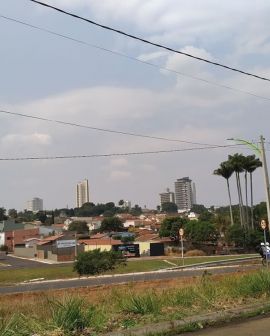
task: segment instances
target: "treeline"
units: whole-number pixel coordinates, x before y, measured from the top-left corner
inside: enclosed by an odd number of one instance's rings
[[[85,204],[79,208],[66,208],[58,209],[47,211],[40,211],[35,213],[26,210],[18,213],[16,209],[11,209],[7,211],[4,207],[0,207],[0,221],[5,220],[9,218],[13,218],[17,222],[26,222],[39,221],[44,224],[48,225],[55,224],[55,217],[93,217],[101,215],[105,217],[112,217],[117,214],[128,213],[134,216],[138,216],[142,214],[142,210],[140,206],[136,205],[131,208],[120,206],[116,206],[114,202],[103,203],[95,204],[90,202]]]

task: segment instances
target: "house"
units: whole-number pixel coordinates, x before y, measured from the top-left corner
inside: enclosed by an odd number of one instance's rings
[[[39,238],[40,236],[38,227],[33,229],[24,229],[9,231],[3,232],[2,235],[4,234],[4,245],[8,246],[8,250],[13,253],[15,246],[20,245],[25,245],[25,240],[31,238]],[[0,239],[3,240],[3,237]]]
[[[172,243],[170,239],[168,238],[160,238],[158,234],[154,233],[147,233],[149,234],[144,234],[136,238],[135,243],[137,243],[139,246],[140,255],[143,256],[160,256],[165,255],[165,248]]]
[[[121,242],[123,241],[119,240],[110,238],[104,238],[106,237],[99,239],[89,239],[79,240],[79,244],[84,246],[84,251],[91,251],[96,249],[100,249],[102,251],[121,251],[125,257],[138,257],[140,256],[139,251],[139,245],[133,243],[127,244]]]
[[[130,220],[126,220],[123,224],[123,225],[125,228],[134,227],[138,227],[142,225],[143,221],[139,219],[128,219]]]
[[[199,216],[199,215],[193,212],[189,212],[188,217],[190,220],[198,220]]]
[[[57,262],[75,261],[75,257],[78,253],[83,252],[83,246],[78,245],[75,234],[64,234],[52,236],[46,238],[37,243],[37,257],[40,259],[48,259]]]
[[[116,240],[111,238],[107,238],[103,237],[104,238],[96,239],[92,239],[94,238],[88,239],[79,240],[79,244],[83,245],[84,247],[84,251],[91,251],[96,249],[100,249],[102,251],[110,251],[114,245],[120,245],[122,244],[121,240]]]

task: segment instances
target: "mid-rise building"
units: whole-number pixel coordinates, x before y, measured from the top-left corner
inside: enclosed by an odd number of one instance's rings
[[[124,202],[122,206],[124,208],[132,209],[131,208],[131,201],[125,200],[124,201]]]
[[[162,204],[170,202],[173,203],[175,203],[175,194],[173,192],[172,193],[168,187],[166,190],[166,192],[158,194],[160,195],[160,203],[162,207]]]
[[[89,202],[89,187],[88,180],[86,179],[77,184],[76,193],[76,205],[77,207],[81,207],[84,204],[88,202]]]
[[[43,209],[43,200],[39,198],[36,197],[31,200],[27,201],[27,210],[30,211],[35,212],[42,211]]]
[[[178,208],[178,210],[187,211],[191,209],[193,204],[192,182],[192,180],[188,177],[184,177],[180,179],[178,179],[175,183],[175,202]]]

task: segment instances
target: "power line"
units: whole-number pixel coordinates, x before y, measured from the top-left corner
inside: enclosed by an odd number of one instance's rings
[[[214,65],[220,67],[239,73],[259,79],[266,81],[270,81],[270,78],[264,77],[235,68],[216,62],[184,52],[180,51],[164,45],[150,41],[145,39],[123,31],[118,29],[113,28],[109,26],[101,24],[97,22],[67,11],[57,7],[47,4],[47,3],[35,0],[28,0],[37,4],[54,10],[61,13],[86,22],[99,27],[125,36],[150,45],[164,49],[171,52],[179,54],[185,56]]]
[[[173,139],[162,137],[152,136],[144,134],[135,133],[120,131],[109,129],[95,127],[87,125],[79,124],[71,122],[66,122],[64,121],[51,119],[42,117],[36,116],[20,113],[13,112],[5,110],[0,110],[0,113],[4,114],[17,116],[27,118],[39,120],[48,122],[55,123],[67,126],[72,126],[80,128],[88,129],[103,132],[113,133],[123,135],[129,135],[127,136],[146,138],[150,139],[167,141],[172,142],[177,142],[190,144],[197,145],[211,146],[224,147],[221,145],[216,145],[196,142],[188,141],[187,140]]]
[[[252,92],[243,90],[220,83],[211,81],[206,79],[191,75],[172,69],[165,67],[160,66],[156,64],[146,61],[137,58],[120,52],[116,51],[103,47],[89,43],[85,41],[74,38],[70,36],[55,32],[23,21],[16,19],[0,14],[0,17],[6,20],[20,24],[55,36],[72,41],[73,42],[93,48],[118,56],[150,66],[159,70],[163,70],[180,76],[185,77],[205,83],[219,87],[238,92],[261,99],[269,101],[270,98],[256,94]]]
[[[68,159],[93,158],[109,157],[122,156],[131,156],[140,155],[159,154],[166,153],[181,152],[194,151],[211,149],[224,148],[228,148],[232,147],[235,148],[240,146],[242,145],[222,145],[224,146],[198,147],[195,148],[177,149],[166,150],[150,151],[137,152],[119,153],[99,154],[81,155],[56,156],[33,157],[22,157],[4,158],[0,158],[0,161],[19,161],[40,160],[47,160]]]

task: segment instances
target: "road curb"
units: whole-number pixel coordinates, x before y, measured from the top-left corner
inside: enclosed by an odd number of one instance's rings
[[[253,317],[266,314],[270,312],[270,301],[264,304],[260,303],[250,305],[242,306],[235,308],[227,310],[210,313],[205,314],[198,316],[187,317],[181,320],[176,320],[151,324],[141,327],[134,328],[127,330],[112,332],[104,334],[102,336],[152,336],[156,335],[161,336],[165,336],[175,335],[178,333],[203,329],[207,327],[224,324],[229,322],[238,321],[242,319]]]
[[[251,260],[259,260],[260,258],[260,256],[254,256],[252,257],[240,258],[236,258],[224,260],[216,261],[205,262],[187,265],[182,266],[178,266],[169,268],[166,268],[166,270],[177,270],[193,268],[198,268],[208,266],[215,266],[225,264],[229,264],[235,262],[243,262]]]

